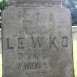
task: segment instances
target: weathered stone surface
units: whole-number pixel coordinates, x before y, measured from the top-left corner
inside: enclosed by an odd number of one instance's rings
[[[2,28],[3,36],[3,77],[73,77],[73,66],[72,49],[72,45],[71,28],[71,18],[69,10],[64,7],[57,6],[47,7],[21,7],[23,6],[17,7],[13,6],[9,6],[8,8],[3,11],[3,30]]]
[[[25,3],[39,3],[37,4],[42,3],[52,3],[54,5],[55,4],[59,5],[57,4],[61,4],[62,0],[12,0],[12,3],[16,4],[14,3],[18,4]]]

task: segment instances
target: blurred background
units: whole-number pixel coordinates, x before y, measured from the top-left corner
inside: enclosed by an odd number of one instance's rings
[[[63,5],[69,9],[71,13],[72,21],[72,29],[73,43],[73,53],[74,65],[74,69],[75,77],[77,77],[77,0],[62,0],[62,5]],[[2,18],[1,15],[1,11],[5,8],[10,5],[11,1],[12,0],[0,0],[0,77],[2,77],[2,51],[1,47],[2,49],[1,44],[1,22]]]

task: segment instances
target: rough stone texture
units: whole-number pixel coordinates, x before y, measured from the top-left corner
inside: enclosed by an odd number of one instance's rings
[[[57,4],[55,5],[61,4],[62,0],[12,0],[12,3],[16,4],[14,3],[19,4],[24,3],[22,4],[27,3],[31,3],[29,4],[34,3],[39,3],[37,4],[42,3],[44,3],[42,4],[47,3],[52,3],[52,5],[53,5]]]
[[[72,47],[71,24],[71,18],[69,10],[62,6],[43,7],[26,7],[20,6],[17,7],[13,6],[9,6],[8,8],[3,11],[3,22],[2,26],[3,44],[3,77],[74,77],[73,74],[73,64]]]

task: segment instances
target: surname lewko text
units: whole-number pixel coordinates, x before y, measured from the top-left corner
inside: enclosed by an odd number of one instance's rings
[[[48,47],[49,49],[53,47],[56,49],[60,48],[59,47],[60,44],[60,47],[68,47],[69,40],[67,36],[62,37],[58,38],[60,37],[52,37],[38,36],[28,36],[26,37],[19,37],[15,39],[16,38],[7,38],[6,41],[7,49],[14,49],[15,45],[17,45],[17,49],[25,49],[27,47],[37,48],[41,48]],[[15,42],[15,43],[14,44],[14,42]],[[12,43],[13,43],[13,44],[12,45]]]

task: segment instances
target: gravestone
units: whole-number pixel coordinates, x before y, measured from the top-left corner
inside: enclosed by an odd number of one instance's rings
[[[27,3],[30,4],[28,3],[32,4],[36,3],[37,4],[41,3],[42,5],[46,3],[47,5],[47,3],[51,3],[52,5],[57,4],[57,5],[61,5],[62,1],[60,0],[12,0],[12,3],[16,4],[20,5],[19,4]]]
[[[68,9],[61,5],[60,6],[61,2],[60,0],[13,0],[10,6],[7,7],[3,12],[2,32],[3,40],[3,77],[74,77],[73,68],[73,61],[72,46],[72,42],[71,19],[70,11]]]

